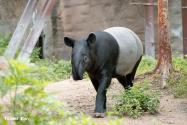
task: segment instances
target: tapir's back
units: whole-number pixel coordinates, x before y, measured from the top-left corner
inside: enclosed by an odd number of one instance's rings
[[[112,35],[116,40],[119,46],[119,55],[117,63],[116,72],[121,75],[126,75],[132,72],[133,68],[134,67],[136,63],[142,55],[143,53],[143,49],[142,44],[139,38],[134,32],[127,28],[121,27],[112,27],[105,30],[104,31]]]

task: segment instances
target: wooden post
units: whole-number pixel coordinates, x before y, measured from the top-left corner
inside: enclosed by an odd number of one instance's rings
[[[4,54],[4,55],[7,59],[11,59],[15,57],[16,53],[20,47],[26,31],[27,31],[28,28],[32,18],[32,15],[34,11],[36,8],[38,1],[36,0],[29,0],[24,10],[19,22],[18,23],[16,28],[10,41],[9,40],[9,44]]]
[[[155,58],[155,49],[154,34],[154,9],[153,0],[149,0],[147,1],[151,4],[149,5],[144,5],[145,11],[145,55],[151,56]]]
[[[154,6],[158,4],[156,4],[155,5],[154,0],[147,0],[146,2],[148,3],[137,2],[129,3],[132,5],[143,5],[145,10],[145,55],[151,56],[155,58],[155,48],[154,33]]]
[[[48,0],[41,13],[39,13],[38,18],[37,20],[36,18],[36,22],[29,33],[26,39],[25,43],[22,48],[18,57],[18,60],[29,60],[29,58],[34,48],[41,33],[44,27],[44,22],[47,17],[51,16],[51,13],[56,1],[57,0]]]
[[[158,58],[157,65],[155,69],[155,71],[161,74],[162,76],[162,88],[165,88],[166,86],[166,81],[168,77],[170,72],[172,69],[172,57],[170,41],[169,37],[168,24],[168,0],[158,0]]]
[[[183,51],[184,57],[186,57],[187,59],[187,0],[182,0],[182,20],[183,26],[182,24],[183,28]]]

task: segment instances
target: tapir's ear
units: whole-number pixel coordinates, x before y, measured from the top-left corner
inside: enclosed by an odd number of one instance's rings
[[[75,40],[71,38],[67,37],[64,37],[64,43],[68,46],[73,48],[74,46]]]
[[[94,33],[90,33],[87,39],[88,46],[94,43],[95,43],[96,39],[96,35]]]

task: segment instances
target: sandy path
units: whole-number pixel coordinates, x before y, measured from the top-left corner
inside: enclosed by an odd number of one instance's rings
[[[90,81],[86,80],[75,82],[72,80],[68,79],[68,80],[61,81],[56,83],[53,83],[47,86],[46,89],[49,92],[53,92],[59,100],[63,102],[66,110],[69,111],[76,113],[84,112],[85,113],[91,115],[94,109],[95,101],[95,97],[96,93]],[[134,119],[127,117],[124,118],[123,123],[125,125],[131,124],[132,125],[161,125],[165,124],[170,125],[187,125],[187,99],[176,99],[171,95],[166,92],[162,92],[161,100],[160,98],[161,103],[158,115],[152,115],[146,114],[138,119]],[[115,81],[111,84],[111,85],[108,91],[107,96],[107,103],[108,111],[111,111],[111,109],[114,104],[114,99],[112,99],[113,95],[121,92],[123,89],[120,84]],[[111,117],[105,117],[107,118],[99,119],[92,119],[95,121],[99,123],[107,122],[108,121],[112,119]]]

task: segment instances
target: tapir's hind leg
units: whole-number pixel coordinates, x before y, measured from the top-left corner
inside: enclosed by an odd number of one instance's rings
[[[140,62],[142,58],[142,55],[137,62],[136,63],[136,64],[133,69],[131,73],[126,75],[126,78],[128,86],[132,87],[133,85],[132,81],[133,81],[138,67]]]
[[[142,57],[141,56],[139,60],[138,60],[131,73],[126,75],[127,76],[117,76],[118,81],[122,84],[125,89],[129,89],[128,88],[133,86],[133,83],[132,82],[134,79],[137,69]]]
[[[124,76],[117,76],[118,81],[122,84],[122,85],[126,90],[128,88],[127,81],[126,77]]]

